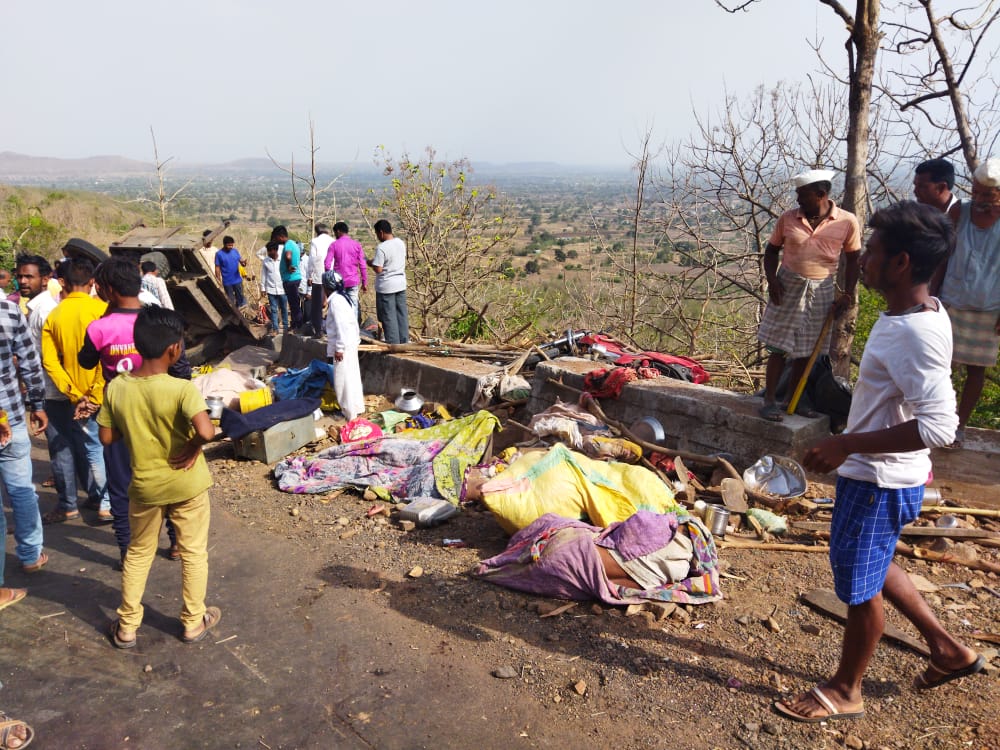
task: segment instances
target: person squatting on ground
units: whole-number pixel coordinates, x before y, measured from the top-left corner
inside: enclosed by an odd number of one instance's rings
[[[148,575],[156,550],[160,527],[168,514],[175,525],[182,566],[182,609],[183,641],[189,643],[200,641],[222,618],[218,607],[205,607],[208,569],[208,536],[210,517],[209,488],[213,482],[201,447],[215,437],[204,399],[191,382],[170,376],[168,368],[181,358],[184,322],[177,312],[149,306],[139,312],[135,322],[135,347],[143,362],[134,372],[122,372],[108,386],[104,404],[98,415],[101,440],[106,446],[123,439],[131,456],[132,478],[129,487],[129,518],[132,534],[122,573],[122,599],[109,634],[114,645],[123,649],[133,647],[143,618],[142,600]]]
[[[283,286],[290,312],[290,325],[293,330],[298,330],[302,324],[302,314],[299,291],[302,276],[300,267],[301,251],[299,245],[288,237],[287,227],[279,225],[272,230],[271,241],[276,242],[281,246],[279,267]]]
[[[313,335],[317,337],[321,336],[323,331],[323,312],[326,299],[324,292],[323,276],[326,269],[325,263],[330,247],[334,240],[329,233],[327,225],[323,223],[317,223],[314,228],[315,236],[310,242],[309,255],[310,260],[309,271],[310,296],[309,321]]]
[[[243,278],[239,268],[247,266],[247,260],[241,257],[240,251],[235,247],[235,239],[227,235],[223,239],[223,248],[216,252],[214,261],[216,277],[222,285],[227,296],[238,309],[246,305],[243,289]]]
[[[45,393],[41,366],[35,346],[28,331],[27,323],[16,302],[3,299],[0,303],[0,475],[11,507],[14,523],[15,553],[26,573],[38,572],[49,560],[43,548],[43,531],[38,499],[33,482],[33,470],[30,453],[31,447],[28,425],[29,420],[34,436],[43,433],[48,423],[44,400]],[[0,588],[0,606],[0,610],[23,598],[26,592],[20,589]],[[0,540],[7,541],[6,515],[0,506]],[[4,581],[5,554],[0,554],[0,587]],[[21,385],[23,381],[26,395],[22,396]],[[26,420],[25,397],[28,415]]]
[[[766,245],[764,269],[768,284],[769,301],[759,325],[758,339],[770,352],[766,368],[764,405],[759,414],[770,421],[782,422],[782,409],[775,403],[777,387],[787,360],[792,362],[790,382],[793,386],[799,382],[831,308],[839,318],[853,302],[858,276],[858,253],[861,243],[858,221],[854,215],[837,207],[829,197],[834,172],[826,170],[810,170],[793,177],[799,208],[787,211],[781,215]],[[835,280],[841,252],[846,254],[845,290],[835,299]],[[803,416],[817,416],[801,401],[796,412]],[[822,345],[824,351],[828,346],[828,332]]]
[[[280,261],[279,257],[280,245],[277,241],[272,240],[265,246],[263,255],[259,255],[262,266],[260,284],[261,292],[267,295],[269,306],[269,329],[272,334],[280,333],[278,325],[280,312],[281,327],[280,332],[289,333],[289,318],[288,303],[280,273]]]
[[[960,445],[964,438],[964,429],[981,396],[985,381],[986,369],[996,364],[1000,347],[1000,158],[990,158],[974,171],[971,198],[951,207],[948,214],[956,229],[954,248],[946,264],[942,264],[943,280],[932,282],[931,289],[938,290],[950,316],[954,343],[953,364],[965,366],[966,378],[958,405],[959,428],[956,434],[956,444]]]
[[[377,317],[382,327],[385,342],[395,344],[408,342],[408,312],[406,296],[406,244],[392,234],[391,224],[385,219],[376,222],[373,228],[379,243],[370,264],[376,276],[375,283]]]
[[[88,369],[101,368],[106,387],[120,374],[137,370],[143,361],[136,348],[134,329],[138,313],[143,307],[138,298],[141,282],[139,271],[134,263],[122,257],[112,257],[97,267],[95,274],[95,281],[99,297],[108,303],[105,315],[88,325],[82,346],[77,356],[80,367]],[[119,549],[120,559],[124,559],[130,541],[129,506],[129,488],[132,476],[128,448],[125,442],[119,441],[104,447],[104,455],[114,532]],[[175,529],[168,518],[167,527],[170,544],[169,555],[171,559],[179,559]]]
[[[344,288],[343,280],[336,271],[326,271],[323,276],[323,282],[328,294],[328,306],[326,324],[328,362],[334,365],[334,390],[339,407],[349,422],[365,412],[363,387],[358,356],[358,348],[360,344],[360,330],[356,315]]]
[[[59,433],[69,439],[74,451],[78,479],[87,476],[90,505],[96,504],[100,522],[112,523],[103,448],[100,442],[95,415],[103,399],[104,378],[101,370],[84,368],[79,365],[78,354],[83,345],[88,324],[104,315],[107,303],[90,295],[93,285],[93,266],[87,258],[78,257],[65,262],[60,267],[60,280],[64,285],[65,296],[44,320],[41,337],[42,363],[48,375],[65,400],[50,400],[50,418]],[[72,519],[77,508],[76,494],[67,488],[65,504],[59,508]],[[86,461],[86,472],[80,469]]]
[[[324,267],[326,271],[335,270],[341,275],[346,293],[354,308],[356,316],[360,319],[360,308],[359,291],[367,291],[368,278],[367,273],[367,263],[361,243],[350,236],[348,223],[339,220],[333,227],[333,232],[336,239],[331,244],[325,258]]]
[[[914,683],[917,689],[929,689],[981,670],[986,660],[948,634],[893,556],[902,526],[917,519],[931,465],[929,448],[950,444],[956,428],[955,397],[950,378],[951,328],[945,307],[928,292],[928,281],[950,248],[953,232],[947,217],[935,208],[908,201],[877,211],[870,220],[872,231],[861,264],[864,284],[883,295],[887,306],[872,329],[863,354],[846,430],[807,449],[803,462],[807,469],[823,473],[838,469],[837,492],[831,528],[830,557],[836,594],[848,607],[841,658],[836,673],[824,683],[795,698],[774,703],[776,711],[796,721],[814,722],[863,716],[862,679],[884,629],[884,597],[912,622],[930,647],[930,662]]]

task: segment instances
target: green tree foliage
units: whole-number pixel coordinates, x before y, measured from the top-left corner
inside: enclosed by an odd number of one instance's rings
[[[504,279],[503,264],[506,247],[518,230],[508,202],[491,186],[475,186],[470,181],[471,166],[465,158],[449,162],[438,160],[434,150],[429,147],[419,159],[412,159],[405,153],[397,160],[383,150],[379,150],[379,160],[391,182],[378,197],[375,207],[364,209],[369,222],[388,215],[395,233],[408,244],[408,300],[411,323],[422,336],[442,335],[463,310],[482,308],[484,300],[494,300],[493,319],[503,319],[510,295],[504,295],[498,284]]]

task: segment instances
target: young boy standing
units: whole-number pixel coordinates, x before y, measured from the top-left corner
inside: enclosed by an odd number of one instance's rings
[[[141,601],[156,548],[160,528],[167,513],[175,524],[182,565],[182,607],[183,641],[190,644],[201,640],[222,618],[218,607],[205,607],[208,567],[207,545],[210,514],[208,488],[214,483],[200,448],[215,436],[203,397],[190,382],[169,376],[168,369],[181,357],[184,323],[178,312],[150,306],[138,312],[135,324],[135,346],[143,362],[136,371],[120,373],[108,386],[98,419],[101,441],[106,445],[124,439],[131,455],[132,477],[129,488],[131,539],[123,565],[122,598],[110,635],[114,646],[124,649],[134,647],[144,611]]]
[[[237,308],[245,307],[246,303],[243,291],[243,279],[240,269],[247,265],[247,260],[241,257],[239,250],[235,248],[235,239],[227,235],[223,239],[223,248],[215,253],[215,270],[216,276],[230,300]]]
[[[930,646],[929,666],[914,680],[916,689],[929,689],[982,670],[986,659],[960,643],[944,629],[905,572],[892,561],[901,527],[918,517],[931,464],[929,448],[946,446],[953,440],[958,421],[949,370],[952,352],[951,325],[942,303],[928,293],[928,280],[949,251],[953,233],[946,216],[933,207],[905,201],[876,212],[869,222],[873,231],[860,262],[863,284],[883,294],[887,307],[873,327],[864,352],[845,432],[822,441],[806,451],[803,463],[810,471],[827,472],[840,468],[831,530],[830,557],[836,594],[848,607],[841,659],[836,673],[826,682],[793,699],[774,703],[776,711],[791,719],[810,723],[863,716],[862,678],[884,628],[883,594],[913,624]]]

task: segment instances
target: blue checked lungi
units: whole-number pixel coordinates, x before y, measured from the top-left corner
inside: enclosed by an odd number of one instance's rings
[[[830,556],[836,595],[849,606],[866,602],[881,592],[903,526],[919,517],[925,486],[897,489],[884,488],[872,483],[840,477],[837,482],[836,497],[831,527]]]

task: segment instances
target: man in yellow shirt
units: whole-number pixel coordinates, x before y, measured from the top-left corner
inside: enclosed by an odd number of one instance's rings
[[[53,411],[50,417],[59,432],[70,439],[78,466],[88,466],[92,476],[88,493],[92,501],[97,500],[99,521],[106,522],[112,521],[103,451],[99,438],[95,415],[103,399],[104,378],[100,368],[86,370],[78,364],[78,354],[83,345],[88,324],[104,315],[107,304],[101,300],[91,296],[94,268],[89,260],[77,257],[66,264],[65,284],[66,296],[49,314],[42,329],[41,345],[43,366],[57,389],[68,398],[67,408]]]

